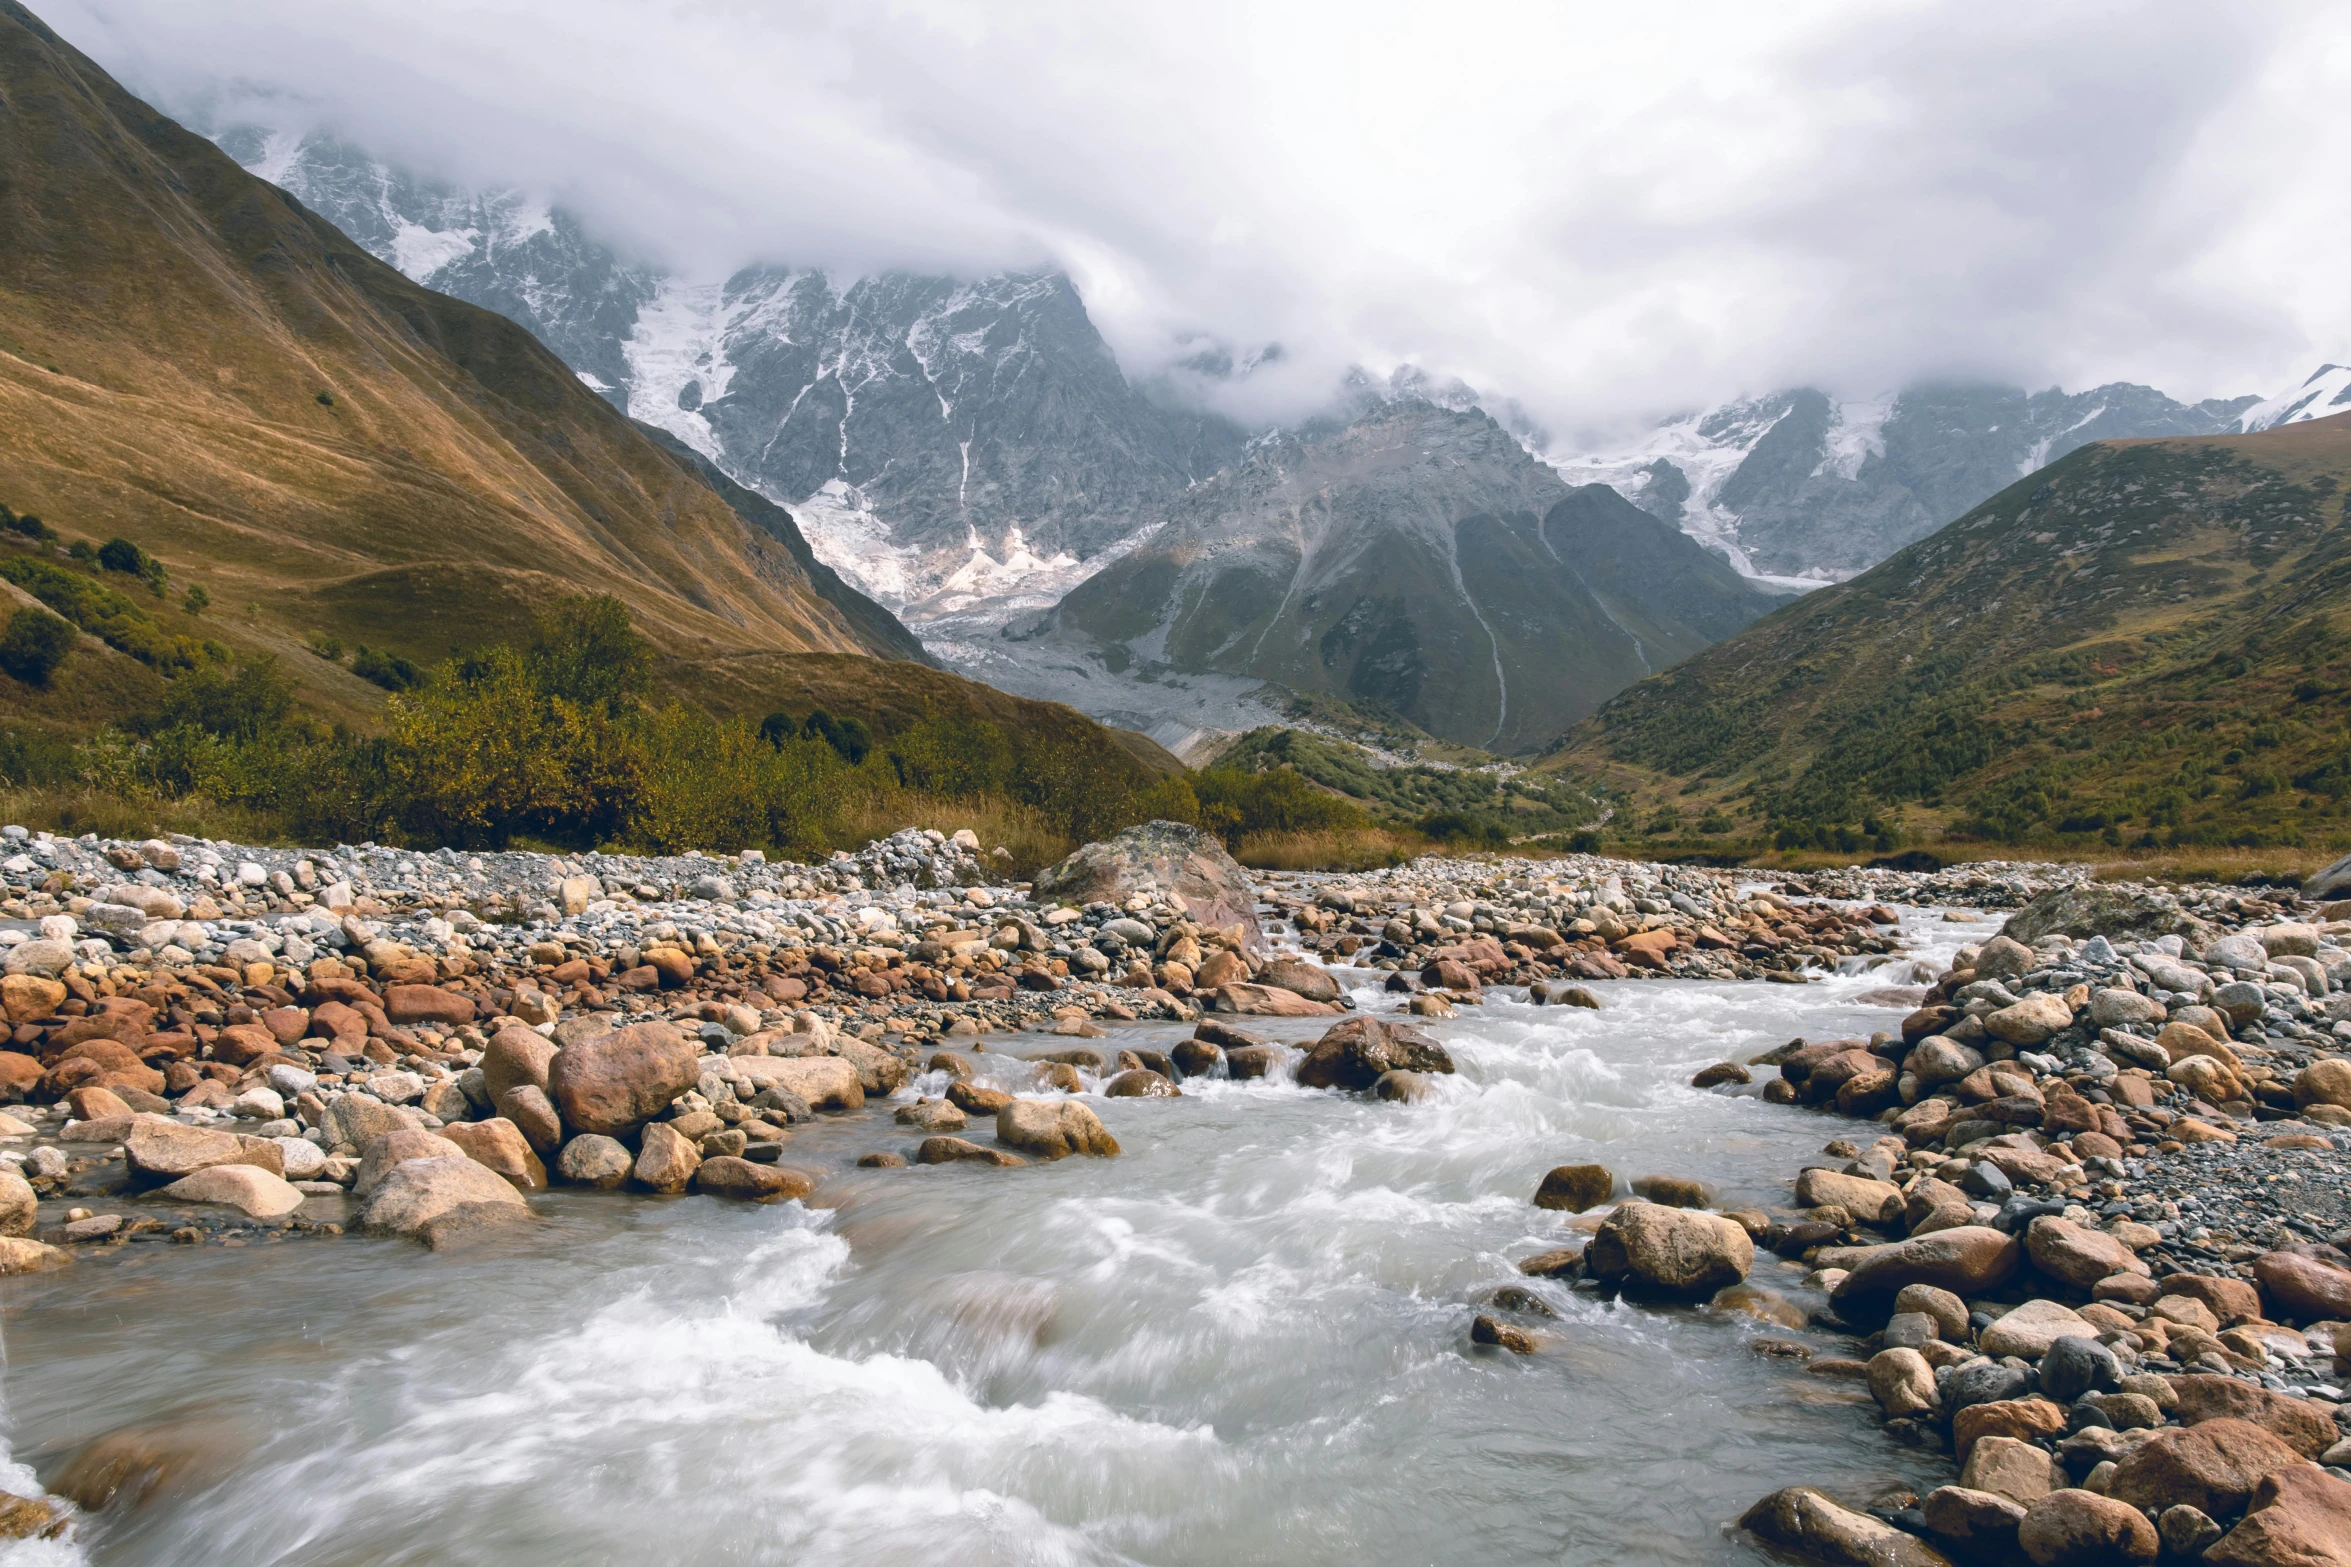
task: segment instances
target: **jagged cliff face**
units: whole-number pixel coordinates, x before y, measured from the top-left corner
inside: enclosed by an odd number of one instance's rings
[[[2096,439],[2210,434],[2233,429],[2255,398],[2183,405],[2147,387],[2118,383],[2076,394],[1987,385],[1926,385],[1878,401],[1840,402],[1817,390],[1801,389],[1730,404],[1666,423],[1632,450],[1564,456],[1557,460],[1568,479],[1606,482],[1653,515],[1684,529],[1756,573],[1835,579],[1852,575],[1938,528],[2019,478]]]
[[[698,283],[623,263],[565,214],[509,193],[477,193],[410,177],[329,136],[294,137],[238,127],[218,139],[246,168],[280,185],[411,278],[527,325],[595,389],[633,417],[670,433],[764,496],[794,506],[819,556],[862,589],[915,621],[982,601],[1045,605],[1085,575],[1102,550],[1133,532],[1135,516],[1232,459],[1243,432],[1217,417],[1163,407],[1129,384],[1065,276],[1005,274],[975,282],[891,274],[838,283],[819,272],[758,265],[718,283]]]
[[[1040,637],[1084,644],[1111,670],[1245,676],[1381,704],[1444,738],[1508,751],[1538,744],[1627,684],[1743,626],[1776,603],[1691,541],[1599,487],[1572,489],[1485,414],[1398,401],[1349,424],[1286,433],[1260,441],[1236,467],[1180,497],[1156,531],[1067,597]]]

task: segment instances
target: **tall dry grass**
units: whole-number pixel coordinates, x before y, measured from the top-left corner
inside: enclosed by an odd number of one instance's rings
[[[1401,864],[1422,854],[1441,851],[1442,847],[1416,833],[1373,827],[1246,835],[1238,840],[1233,853],[1240,863],[1253,869],[1296,871],[1359,871]]]
[[[195,796],[174,799],[129,795],[84,785],[0,787],[0,821],[67,836],[95,834],[103,838],[140,839],[174,833],[260,845],[290,843],[276,816]]]

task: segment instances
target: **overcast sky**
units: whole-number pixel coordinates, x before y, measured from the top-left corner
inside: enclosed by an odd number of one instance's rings
[[[1287,347],[1302,379],[1411,361],[1511,396],[1563,432],[1804,382],[1859,396],[1932,374],[1982,374],[2036,386],[2139,379],[2184,397],[2275,391],[2325,358],[2350,359],[2351,7],[2320,3],[1751,4],[1103,3],[759,3],[731,0],[33,0],[58,31],[168,110],[235,83],[289,122],[324,122],[418,171],[547,193],[616,245],[683,270],[720,273],[754,258],[852,271],[893,265],[965,273],[1048,263],[1070,270],[1130,372],[1150,369],[1187,332]]]

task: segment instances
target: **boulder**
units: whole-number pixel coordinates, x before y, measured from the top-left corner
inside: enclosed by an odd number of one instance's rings
[[[2072,1011],[2059,996],[2037,991],[2011,1006],[1985,1014],[1980,1021],[1985,1029],[1995,1037],[2022,1048],[2042,1043],[2072,1025]]]
[[[274,1219],[291,1213],[303,1203],[305,1195],[279,1176],[250,1164],[225,1164],[207,1167],[162,1188],[154,1195],[167,1201],[232,1206],[255,1219]]]
[[[575,1136],[561,1147],[556,1163],[555,1176],[566,1183],[608,1190],[617,1188],[627,1180],[633,1168],[633,1160],[625,1146],[611,1137],[592,1133]]]
[[[1753,1243],[1746,1230],[1730,1218],[1634,1200],[1621,1205],[1602,1222],[1584,1256],[1590,1276],[1636,1290],[1685,1299],[1701,1299],[1745,1279],[1753,1264]]]
[[[2202,1555],[2207,1567],[2351,1567],[2351,1484],[2307,1464],[2270,1474],[2255,1487],[2245,1518]]]
[[[1933,1368],[1915,1348],[1895,1347],[1879,1351],[1867,1364],[1867,1385],[1887,1417],[1914,1415],[1932,1411],[1938,1399]]]
[[[2086,882],[2045,891],[2029,901],[2003,924],[2002,935],[2028,945],[2050,934],[2065,934],[2080,939],[2103,935],[2111,939],[2146,939],[2177,934],[2193,949],[2210,939],[2211,928],[2159,895],[2106,884]]]
[[[969,1116],[993,1116],[1012,1101],[1012,1095],[1000,1089],[977,1083],[959,1081],[949,1084],[946,1097],[949,1103]]]
[[[1310,1049],[1295,1074],[1300,1087],[1368,1090],[1384,1072],[1396,1070],[1453,1074],[1455,1065],[1443,1047],[1413,1025],[1389,1022],[1368,1016],[1354,1016],[1335,1024]]]
[[[55,1016],[56,1008],[68,997],[66,987],[58,981],[32,973],[11,972],[0,978],[0,1010],[11,1024],[21,1024]]]
[[[1277,958],[1267,963],[1257,979],[1260,984],[1288,991],[1310,1000],[1323,1003],[1336,1003],[1340,997],[1340,989],[1334,977],[1318,964],[1290,958]]]
[[[2351,1272],[2315,1258],[2278,1250],[2256,1259],[2252,1266],[2254,1276],[2281,1316],[2297,1321],[2351,1320]]]
[[[2053,1341],[2040,1362],[2039,1375],[2043,1393],[2052,1399],[2069,1405],[2089,1393],[2113,1391],[2118,1385],[2122,1374],[2120,1364],[2113,1352],[2093,1339],[2077,1336],[2062,1336]]]
[[[2165,1012],[2160,1004],[2134,990],[2109,986],[2093,992],[2090,1003],[2091,1021],[2100,1028],[2131,1028],[2160,1022]]]
[[[2027,972],[2035,962],[2029,944],[2001,933],[1980,946],[1973,968],[1978,979],[2012,978]]]
[[[1765,1543],[1803,1559],[1833,1567],[1952,1567],[1948,1558],[1927,1543],[1866,1514],[1842,1507],[1814,1488],[1798,1486],[1777,1491],[1757,1502],[1739,1519],[1740,1525]]]
[[[640,1184],[656,1192],[682,1193],[691,1182],[701,1162],[699,1150],[667,1122],[654,1121],[644,1127],[638,1155],[632,1167],[632,1176]]]
[[[1256,892],[1249,877],[1212,834],[1176,822],[1156,821],[1124,830],[1109,840],[1087,845],[1036,877],[1035,898],[1080,906],[1097,900],[1122,904],[1138,892],[1166,900],[1205,929],[1226,930],[1238,925],[1240,942],[1248,951],[1265,952],[1265,940],[1255,914]]]
[[[494,1105],[511,1089],[526,1084],[546,1090],[549,1066],[560,1047],[533,1029],[510,1025],[499,1030],[486,1047],[478,1064],[483,1074],[483,1089]]]
[[[1928,1532],[1954,1546],[1965,1559],[1996,1561],[2007,1559],[2014,1554],[2017,1529],[2025,1514],[2025,1507],[2009,1498],[1954,1485],[1938,1487],[1921,1500],[1920,1507]]]
[[[1888,1223],[1904,1212],[1905,1195],[1898,1186],[1866,1177],[1848,1175],[1825,1169],[1813,1168],[1802,1171],[1797,1179],[1795,1193],[1797,1204],[1805,1208],[1840,1206],[1859,1221],[1874,1225]]]
[[[459,1122],[446,1125],[440,1135],[471,1158],[500,1175],[519,1191],[531,1192],[547,1190],[548,1176],[540,1157],[514,1121],[501,1117],[478,1122]]]
[[[283,1153],[272,1140],[189,1126],[156,1115],[135,1116],[125,1142],[125,1158],[131,1170],[148,1181],[176,1180],[216,1165],[249,1164],[283,1176]]]
[[[730,1199],[762,1202],[794,1199],[805,1196],[815,1186],[812,1178],[800,1171],[756,1163],[734,1156],[719,1156],[703,1160],[695,1175],[695,1189],[703,1194]]]
[[[1722,1086],[1742,1086],[1752,1083],[1752,1075],[1748,1068],[1736,1062],[1725,1061],[1704,1067],[1691,1078],[1691,1086],[1696,1089],[1706,1089]]]
[[[450,1156],[412,1159],[393,1166],[360,1210],[358,1221],[367,1232],[424,1239],[437,1246],[460,1231],[530,1218],[530,1210],[521,1195],[504,1178],[459,1152]]]
[[[1615,1191],[1615,1175],[1606,1167],[1595,1163],[1555,1167],[1544,1176],[1532,1200],[1536,1207],[1579,1214],[1607,1202]]]
[[[45,1271],[68,1265],[72,1259],[69,1253],[45,1243],[23,1237],[0,1237],[0,1277]]]
[[[15,1166],[0,1165],[0,1236],[20,1237],[30,1235],[36,1226],[38,1195]]]
[[[2109,1494],[2151,1515],[2177,1503],[2191,1506],[2216,1519],[2232,1518],[2243,1511],[2262,1480],[2303,1461],[2291,1446],[2270,1432],[2240,1420],[2219,1417],[2192,1427],[2172,1427],[2155,1432],[2121,1460],[2108,1486]]]
[[[2097,1339],[2097,1328],[2066,1307],[2056,1302],[2036,1299],[2017,1306],[1978,1333],[1978,1343],[1985,1353],[1997,1357],[2013,1355],[2030,1360],[2038,1360],[2062,1337]]]
[[[1922,1283],[1966,1297],[1982,1296],[2012,1278],[2021,1264],[2023,1250],[2019,1239],[1987,1226],[1969,1225],[1945,1229],[1872,1250],[1852,1268],[1831,1293],[1838,1302],[1888,1301],[1906,1286]]]
[[[1331,1004],[1311,999],[1286,989],[1254,983],[1230,983],[1217,988],[1213,993],[1218,1010],[1246,1016],[1303,1017],[1331,1015],[1340,1009]]]
[[[863,1108],[867,1096],[855,1064],[836,1056],[778,1057],[772,1056],[732,1057],[729,1067],[758,1086],[775,1086],[797,1096],[817,1110],[854,1110]]]
[[[494,1101],[494,1108],[518,1129],[532,1149],[543,1158],[555,1154],[563,1144],[563,1130],[560,1116],[543,1088],[529,1083],[520,1083],[508,1089]]]
[[[868,1097],[884,1097],[896,1091],[912,1074],[911,1064],[889,1050],[857,1038],[841,1038],[836,1045],[840,1058],[857,1068],[860,1090]]]
[[[2113,1236],[2053,1215],[2043,1215],[2031,1221],[2025,1233],[2025,1250],[2033,1265],[2044,1274],[2086,1291],[2102,1279],[2115,1274],[2151,1275],[2151,1267]]]
[[[1963,1465],[1978,1442],[1999,1436],[2034,1443],[2058,1436],[2066,1430],[2067,1420],[2064,1410],[2045,1399],[2010,1397],[1958,1406],[1952,1420],[1953,1453]],[[1980,1367],[1991,1373],[2002,1373],[2021,1385],[2026,1373],[1991,1362],[1976,1362],[1960,1368],[1961,1376]],[[1948,1392],[1955,1397],[1960,1393],[1960,1376],[1954,1376]]]
[[[1102,1091],[1105,1097],[1180,1097],[1182,1091],[1168,1078],[1157,1072],[1146,1069],[1135,1069],[1119,1073],[1104,1084]]]
[[[915,1162],[922,1165],[964,1162],[982,1164],[998,1167],[1017,1167],[1026,1165],[1028,1161],[1006,1150],[984,1146],[959,1137],[939,1135],[925,1138],[918,1147]]]
[[[1075,1155],[1115,1157],[1121,1148],[1091,1109],[1072,1100],[1015,1099],[998,1111],[996,1133],[999,1143],[1049,1161]]]
[[[427,1025],[447,1029],[474,1021],[476,1013],[474,1002],[466,996],[433,985],[415,984],[395,984],[385,987],[382,1005],[386,1017],[394,1026]]]
[[[2335,1419],[2325,1406],[2310,1400],[2287,1397],[2254,1383],[2224,1376],[2196,1375],[2167,1378],[2174,1393],[2173,1411],[2182,1425],[2192,1427],[2217,1419],[2237,1420],[2259,1427],[2280,1438],[2304,1457],[2317,1459],[2341,1438]]]
[[[2030,1505],[2018,1527],[2018,1546],[2035,1567],[2133,1567],[2155,1561],[2160,1543],[2150,1518],[2133,1506],[2086,1490],[2068,1489],[2053,1492]]]
[[[1913,1313],[1924,1315],[1934,1322],[1939,1338],[1952,1343],[1963,1343],[1969,1334],[1970,1315],[1964,1300],[1950,1291],[1923,1284],[1913,1284],[1896,1293],[1893,1310],[1896,1314]]]
[[[2337,1057],[2321,1060],[2301,1069],[2294,1078],[2293,1087],[2295,1103],[2300,1109],[2322,1104],[2351,1109],[2351,1059]]]
[[[1711,1203],[1711,1194],[1704,1184],[1692,1178],[1660,1174],[1655,1174],[1634,1178],[1630,1183],[1631,1193],[1645,1201],[1668,1207],[1683,1208],[1705,1208]]]
[[[926,1098],[898,1108],[893,1117],[895,1123],[934,1133],[949,1133],[962,1130],[969,1122],[966,1112],[950,1100]]]
[[[2054,1459],[2050,1451],[2031,1442],[2008,1436],[1985,1436],[1975,1442],[1968,1454],[1958,1483],[1967,1488],[1994,1493],[2028,1506],[2051,1492]]]
[[[378,1139],[365,1149],[352,1184],[352,1195],[367,1197],[397,1165],[410,1159],[455,1157],[464,1156],[465,1151],[454,1143],[432,1132],[417,1128],[400,1128]]]
[[[668,1023],[636,1023],[562,1049],[549,1064],[547,1089],[566,1126],[576,1132],[615,1136],[631,1132],[667,1108],[681,1094],[693,1089],[699,1078],[699,1049]]]

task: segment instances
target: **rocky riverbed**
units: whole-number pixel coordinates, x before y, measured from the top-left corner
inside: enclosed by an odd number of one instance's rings
[[[1262,1083],[1442,1104],[1457,1063],[1441,1035],[1481,1008],[1590,1007],[1636,980],[1799,983],[1866,971],[1889,1026],[1865,1037],[1793,1042],[1700,1071],[1706,1091],[1863,1119],[1775,1203],[1720,1205],[1706,1168],[1625,1182],[1601,1164],[1555,1169],[1531,1210],[1556,1239],[1519,1260],[1529,1283],[1481,1293],[1461,1344],[1471,1354],[1556,1353],[1562,1289],[1667,1312],[1710,1300],[1778,1326],[1758,1342],[1805,1382],[1866,1386],[1909,1449],[1971,1458],[1992,1405],[2046,1461],[2047,1496],[1963,1483],[1848,1507],[1803,1490],[1777,1493],[1747,1518],[1756,1536],[1832,1561],[2025,1552],[2036,1560],[2135,1560],[2115,1481],[2138,1447],[2217,1415],[2150,1377],[2224,1380],[2307,1413],[2339,1407],[2338,1290],[2351,1123],[2342,913],[2225,888],[2115,898],[2052,866],[1832,873],[1796,880],[1588,859],[1431,861],[1368,875],[1247,877],[1197,834],[1155,827],[1085,851],[1032,884],[992,882],[976,841],[912,832],[814,867],[742,859],[261,851],[187,841],[122,844],[10,834],[0,995],[15,1035],[0,1064],[12,1122],[0,1125],[0,1258],[11,1272],[105,1263],[155,1241],[206,1250],[370,1230],[448,1248],[526,1227],[550,1191],[790,1201],[826,1182],[827,1121],[863,1124],[886,1102],[899,1138],[855,1156],[870,1171],[923,1163],[994,1167],[1121,1154],[1110,1105]],[[1961,896],[1975,910],[2017,910],[2010,939],[1987,917],[1947,970],[1912,958],[1896,906]],[[2036,1554],[2034,1508],[2127,1537],[2117,1558]],[[2203,1516],[2250,1540],[2313,1505],[2287,1476],[2283,1501],[2234,1496]],[[62,1501],[25,1499],[18,1533],[69,1517]],[[2296,1456],[2342,1465],[2332,1443]]]

